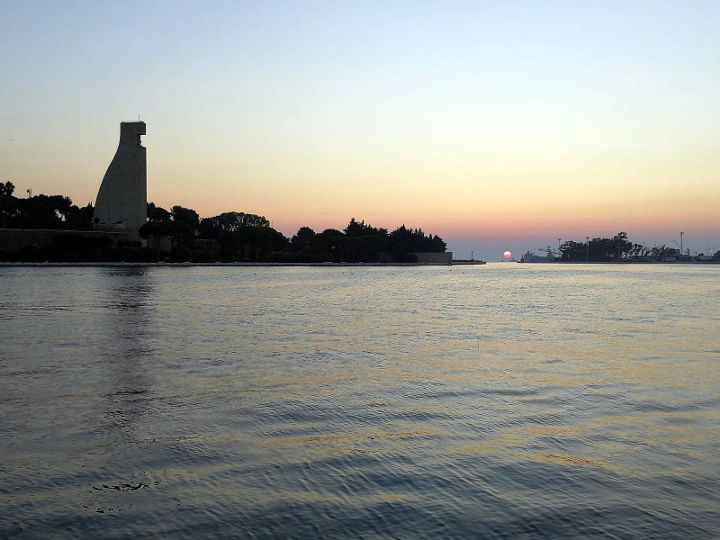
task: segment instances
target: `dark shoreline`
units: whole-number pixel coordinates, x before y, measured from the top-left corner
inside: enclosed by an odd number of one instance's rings
[[[0,268],[57,267],[176,267],[425,267],[470,266],[481,266],[487,263],[479,261],[475,262],[454,261],[450,264],[438,263],[337,263],[333,262],[321,263],[259,262],[196,263],[150,262],[0,262]],[[720,261],[674,261],[670,262],[656,261],[624,261],[620,262],[608,261],[606,262],[573,262],[539,263],[516,263],[525,266],[542,265],[648,265],[709,265],[720,264]],[[508,265],[508,263],[497,262],[501,264]]]
[[[318,263],[261,262],[198,263],[148,262],[0,262],[0,267],[90,267],[410,267],[433,266],[451,266],[451,264],[433,263]]]

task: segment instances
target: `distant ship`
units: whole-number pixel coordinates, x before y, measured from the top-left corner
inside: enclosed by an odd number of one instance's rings
[[[524,263],[547,263],[556,261],[556,257],[554,253],[548,248],[545,255],[539,255],[528,250],[521,258],[519,262]]]

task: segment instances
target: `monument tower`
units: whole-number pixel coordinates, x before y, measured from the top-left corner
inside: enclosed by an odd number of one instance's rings
[[[94,211],[94,228],[101,231],[132,232],[136,233],[147,220],[147,179],[146,148],[141,145],[141,136],[146,134],[146,124],[141,121],[136,122],[120,122],[120,141],[116,152],[104,176],[96,199]]]

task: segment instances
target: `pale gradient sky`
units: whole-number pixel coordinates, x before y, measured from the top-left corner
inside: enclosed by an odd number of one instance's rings
[[[672,244],[682,229],[693,252],[720,244],[720,5],[719,1],[337,2],[141,2],[0,0],[0,179],[11,179],[21,192],[69,194],[78,205],[93,200],[117,144],[120,121],[141,118],[147,122],[149,199],[161,204],[190,206],[206,216],[233,209],[265,215],[288,236],[301,226],[342,228],[352,216],[389,229],[403,223],[442,235],[459,257],[472,250],[493,261],[507,248],[517,252],[557,243],[557,237],[579,240],[626,230],[634,241]]]

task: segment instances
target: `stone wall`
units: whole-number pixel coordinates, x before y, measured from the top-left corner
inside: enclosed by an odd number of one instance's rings
[[[417,257],[417,264],[429,264],[450,265],[452,262],[452,252],[416,252],[412,253]]]
[[[41,248],[48,247],[53,244],[56,237],[61,234],[76,236],[82,238],[108,238],[112,241],[113,246],[120,242],[136,242],[140,240],[137,234],[133,233],[124,233],[92,231],[59,230],[53,229],[8,229],[0,228],[0,251],[9,253],[13,253],[28,247]]]
[[[393,254],[381,251],[378,255],[378,262],[386,264],[414,264],[437,265],[452,265],[452,252],[412,252],[404,254]]]

